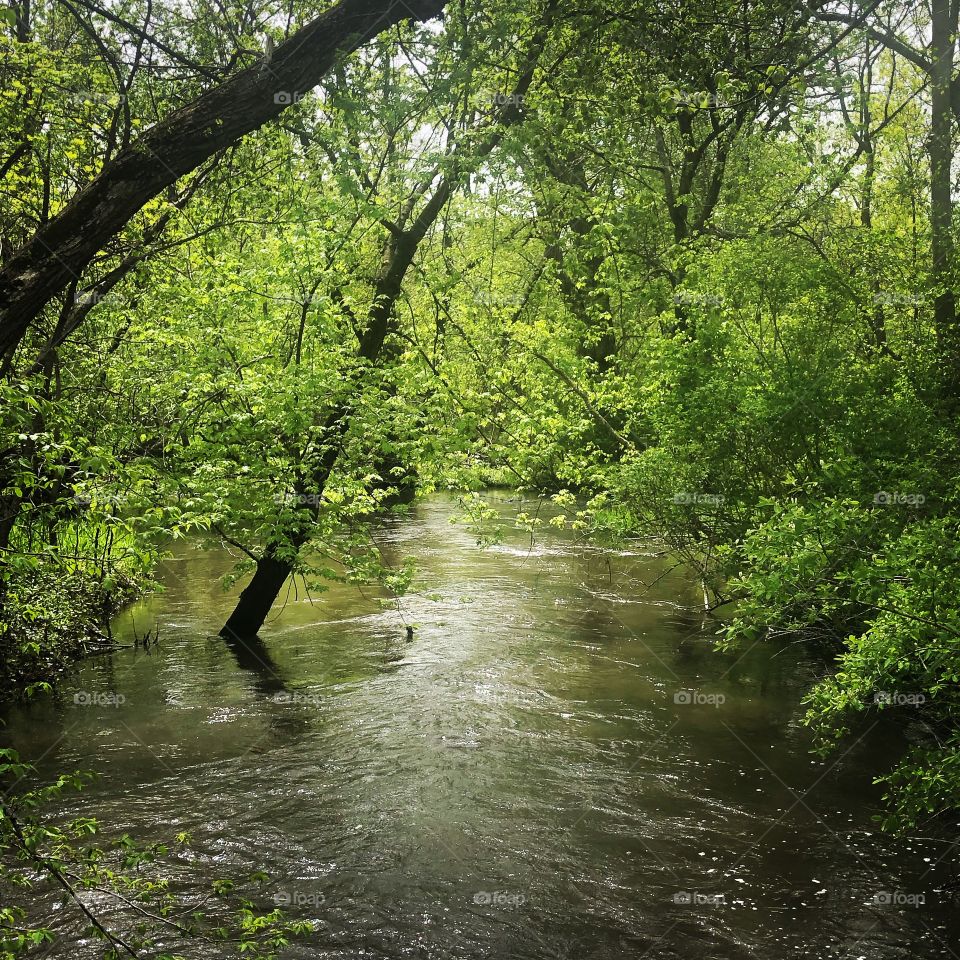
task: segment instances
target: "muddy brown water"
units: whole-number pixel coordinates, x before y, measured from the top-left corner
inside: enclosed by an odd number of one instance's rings
[[[481,549],[467,526],[450,522],[459,511],[455,497],[435,496],[385,524],[378,537],[389,559],[416,558],[416,591],[390,609],[374,589],[337,585],[319,597],[292,596],[262,630],[262,646],[233,649],[215,636],[236,596],[218,584],[233,562],[227,552],[184,546],[160,570],[165,589],[126,610],[113,627],[121,642],[158,628],[161,644],[149,652],[129,649],[80,664],[57,694],[8,712],[2,736],[45,774],[69,768],[92,770],[98,778],[86,791],[60,800],[56,814],[96,816],[109,836],[125,832],[143,841],[171,841],[180,830],[192,834],[192,853],[176,855],[180,885],[205,895],[211,879],[263,870],[272,877],[261,904],[317,921],[317,933],[282,954],[292,958],[680,958],[777,960],[784,957],[933,960],[960,954],[955,902],[943,887],[956,870],[953,848],[940,839],[883,837],[873,823],[880,794],[869,781],[896,751],[883,730],[864,728],[826,762],[811,756],[800,700],[818,668],[799,648],[759,644],[735,656],[715,653],[694,585],[651,549],[609,550],[546,526],[533,540],[510,519],[532,505],[492,493],[485,498],[502,515],[502,542]],[[57,893],[33,901],[30,912],[63,933],[70,914]],[[99,956],[95,943],[63,937],[45,956],[69,958]],[[188,956],[228,956],[223,949],[192,945]]]

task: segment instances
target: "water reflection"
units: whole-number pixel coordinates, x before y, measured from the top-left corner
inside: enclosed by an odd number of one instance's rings
[[[258,636],[250,638],[240,638],[232,636],[222,637],[226,647],[231,652],[238,667],[254,675],[254,689],[263,697],[287,691],[287,683],[280,668],[262,639]]]

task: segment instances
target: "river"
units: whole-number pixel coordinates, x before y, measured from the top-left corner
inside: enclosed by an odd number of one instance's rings
[[[59,800],[58,814],[97,816],[110,836],[125,831],[140,840],[169,842],[181,830],[193,835],[191,853],[176,854],[186,882],[205,892],[210,880],[264,870],[273,880],[262,899],[319,924],[316,934],[282,954],[292,958],[597,958],[852,958],[941,958],[957,947],[960,924],[943,885],[951,875],[942,840],[880,836],[872,819],[880,797],[869,778],[893,755],[887,733],[865,727],[825,762],[811,755],[800,699],[819,668],[799,647],[759,644],[736,656],[715,653],[694,586],[653,549],[608,550],[547,526],[533,538],[509,522],[516,511],[535,508],[495,492],[485,497],[504,517],[502,541],[481,549],[467,526],[450,522],[459,511],[455,497],[431,496],[379,531],[385,556],[417,560],[416,590],[396,607],[383,607],[376,589],[339,585],[314,598],[292,595],[264,628],[262,647],[232,649],[215,636],[235,597],[217,582],[233,563],[227,552],[182,546],[159,572],[166,589],[133,605],[113,625],[119,642],[158,628],[161,643],[150,650],[128,649],[81,663],[57,694],[8,711],[5,738],[44,773],[79,767],[99,775],[91,788]],[[61,943],[42,955],[72,959],[98,956],[92,943]],[[62,899],[54,894],[34,908],[56,930],[65,922]],[[189,956],[228,956],[200,945]]]

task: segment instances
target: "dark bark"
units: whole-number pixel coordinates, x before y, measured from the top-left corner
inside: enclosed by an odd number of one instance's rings
[[[298,497],[297,523],[294,528],[281,532],[267,546],[258,561],[252,578],[241,594],[236,607],[220,632],[223,637],[242,639],[256,636],[293,569],[296,556],[309,539],[311,522],[319,511],[319,497],[336,465],[342,440],[350,426],[353,398],[359,390],[359,383],[347,393],[347,399],[329,415],[324,425],[325,450],[321,457],[313,464],[304,465],[297,492],[312,491],[311,496]],[[423,238],[451,194],[449,181],[444,179],[409,230],[391,234],[387,242],[368,317],[367,327],[360,339],[358,354],[360,359],[371,365],[378,362],[390,329],[394,308],[402,287],[403,279]]]
[[[235,609],[221,631],[221,636],[233,640],[242,640],[253,637],[261,627],[292,569],[289,562],[266,554],[258,562],[253,576],[242,592]]]
[[[349,53],[391,25],[405,19],[427,19],[440,13],[446,0],[342,0],[275,49],[271,60],[245,69],[161,121],[113,159],[56,217],[44,224],[24,247],[14,254],[0,276],[0,356],[14,350],[47,303],[80,274],[98,252],[152,198],[218,152],[282,113],[293,94],[301,94],[315,87],[340,56]],[[277,102],[277,94],[288,94],[286,102]]]
[[[946,369],[948,397],[954,401],[960,398],[960,330],[958,326],[952,273],[954,265],[952,174],[953,152],[952,148],[953,130],[952,77],[955,58],[955,38],[957,27],[957,14],[950,0],[933,0],[932,11],[931,131],[929,141],[931,172],[931,255],[932,277],[935,289],[934,320]]]

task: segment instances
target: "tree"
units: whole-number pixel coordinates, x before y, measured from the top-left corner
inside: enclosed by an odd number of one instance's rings
[[[410,18],[421,20],[439,15],[444,0],[343,0],[302,28],[254,66],[247,67],[159,122],[105,165],[95,180],[82,189],[61,212],[42,225],[28,242],[8,259],[0,276],[0,352],[5,356],[14,351],[43,308],[84,270],[99,250],[151,199],[218,152],[280,114],[297,97],[314,86],[336,62],[393,23]]]
[[[950,374],[945,380],[945,395],[952,405],[960,395],[960,320],[957,315],[954,226],[953,171],[955,125],[960,122],[960,75],[955,75],[960,27],[960,6],[950,0],[931,0],[929,28],[930,42],[925,45],[899,35],[900,26],[910,27],[910,8],[893,8],[886,21],[876,22],[876,2],[863,11],[849,12],[832,4],[823,4],[815,9],[816,16],[825,23],[841,23],[856,27],[922,71],[928,79],[930,90],[930,134],[927,142],[930,168],[929,202],[930,206],[930,262],[935,324],[945,365]]]
[[[448,129],[448,139],[441,164],[408,186],[397,218],[380,220],[387,233],[365,318],[356,323],[357,353],[342,398],[316,427],[316,449],[298,465],[293,491],[294,509],[257,559],[255,571],[222,631],[226,636],[255,637],[295,565],[299,552],[310,540],[313,522],[319,516],[325,487],[340,458],[342,443],[351,425],[363,381],[381,361],[388,337],[395,329],[396,307],[405,279],[420,246],[455,192],[472,170],[500,144],[505,127],[522,119],[523,112],[519,105],[530,90],[541,53],[549,35],[557,5],[551,0],[539,16],[517,69],[515,87],[489,115],[465,124],[465,130]]]

